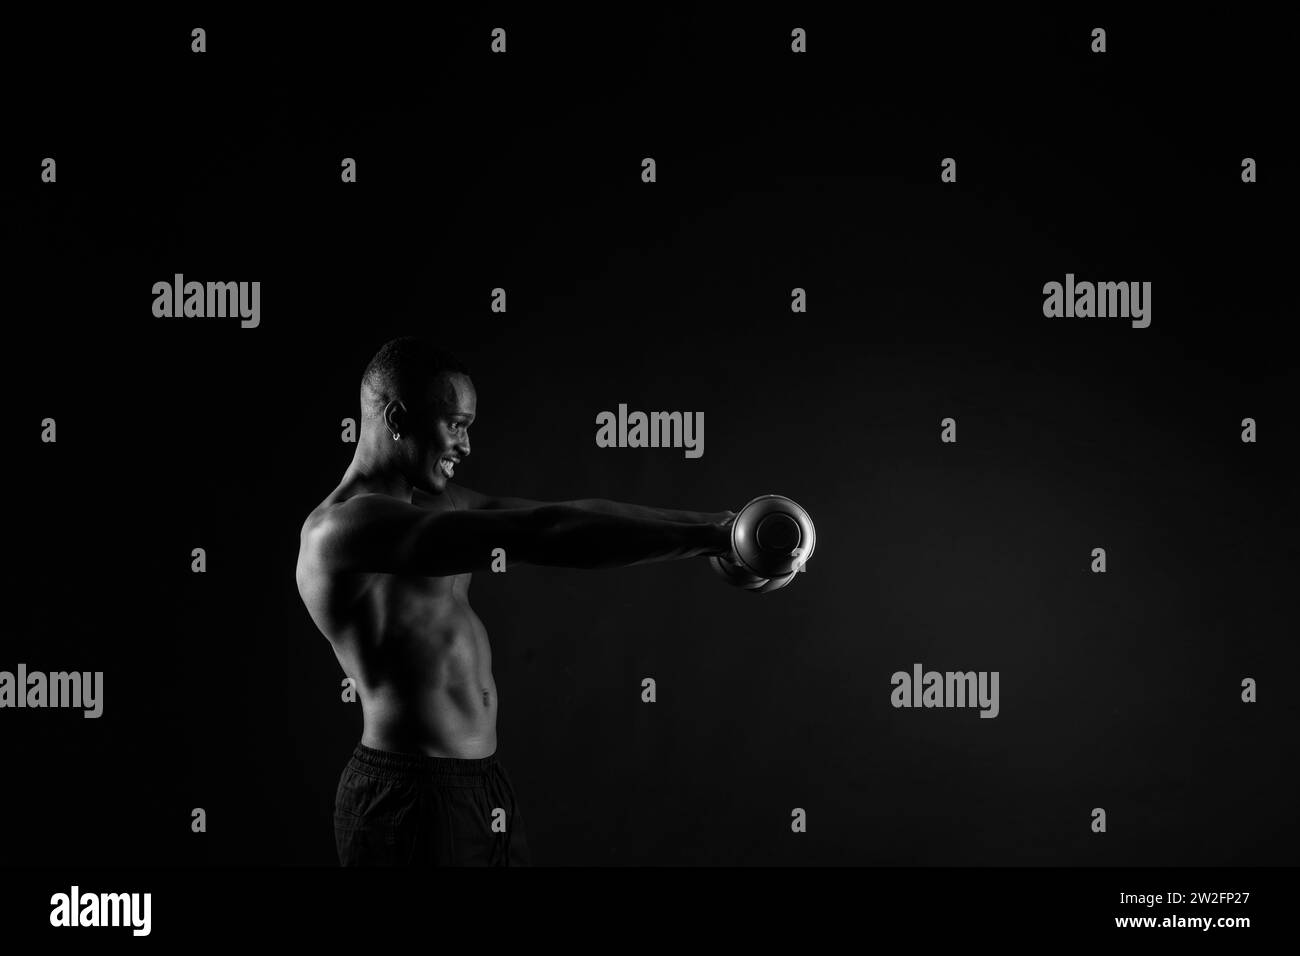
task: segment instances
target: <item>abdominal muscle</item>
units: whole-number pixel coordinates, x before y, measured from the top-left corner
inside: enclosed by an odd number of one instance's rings
[[[364,716],[363,744],[378,750],[472,759],[489,756],[496,751],[497,694],[491,671],[491,653],[485,629],[467,601],[468,574],[453,578],[411,579],[388,575],[380,576],[359,600],[358,615],[371,627],[351,628],[332,642],[346,673],[356,678]]]

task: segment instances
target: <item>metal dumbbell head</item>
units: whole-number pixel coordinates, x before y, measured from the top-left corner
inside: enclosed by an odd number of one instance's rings
[[[793,501],[782,496],[769,494],[752,499],[737,515],[732,526],[732,556],[743,570],[760,579],[785,578],[798,571],[813,556],[816,540],[815,527],[806,511]]]

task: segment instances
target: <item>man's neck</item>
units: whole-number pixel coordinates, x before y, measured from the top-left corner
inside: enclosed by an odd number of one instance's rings
[[[369,460],[358,451],[340,483],[340,487],[352,486],[364,489],[369,492],[383,494],[409,502],[413,500],[414,488],[400,473],[385,463]]]

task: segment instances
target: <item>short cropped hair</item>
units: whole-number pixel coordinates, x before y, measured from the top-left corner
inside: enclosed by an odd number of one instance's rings
[[[470,376],[469,368],[453,354],[425,339],[414,336],[404,336],[386,342],[371,359],[363,375],[361,385],[361,402],[363,411],[372,414],[380,414],[390,401],[401,399],[411,405],[423,406],[429,395],[430,389],[439,378],[455,374]]]

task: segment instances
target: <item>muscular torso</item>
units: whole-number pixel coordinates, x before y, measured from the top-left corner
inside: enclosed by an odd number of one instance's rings
[[[415,577],[386,574],[333,574],[323,567],[309,545],[309,531],[328,515],[328,509],[365,489],[339,490],[324,501],[304,523],[297,573],[300,592],[314,621],[328,638],[346,675],[355,679],[364,716],[363,744],[381,750],[423,753],[432,756],[475,758],[487,756],[496,751],[497,696],[491,670],[491,652],[486,630],[467,600],[471,573],[442,577]],[[452,510],[456,502],[445,494],[419,497],[412,503],[429,510]]]

